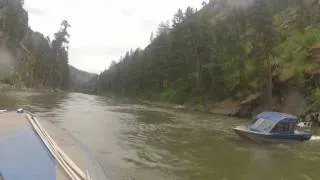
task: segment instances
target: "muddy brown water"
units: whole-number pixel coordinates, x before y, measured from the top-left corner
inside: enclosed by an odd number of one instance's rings
[[[285,144],[257,144],[243,140],[234,134],[231,129],[235,125],[243,124],[246,120],[213,115],[178,111],[159,108],[126,100],[116,100],[106,97],[72,93],[59,94],[35,92],[11,92],[0,92],[0,109],[15,109],[19,107],[33,111],[41,121],[47,121],[69,133],[83,145],[87,147],[98,162],[110,180],[197,180],[265,180],[311,180],[320,179],[320,137],[317,129],[313,130],[314,136],[311,141],[303,143]]]

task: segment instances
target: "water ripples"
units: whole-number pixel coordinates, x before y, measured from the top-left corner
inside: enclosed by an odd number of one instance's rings
[[[75,93],[64,94],[42,93],[11,93],[11,95],[0,95],[2,106],[16,107],[21,106],[36,112],[39,117],[69,132],[87,146],[91,148],[105,169],[109,174],[111,179],[118,179],[122,180],[133,179],[145,180],[154,179],[181,179],[185,180],[202,179],[206,180],[217,179],[238,179],[243,180],[266,179],[314,179],[318,178],[317,168],[320,164],[320,136],[314,135],[309,142],[290,144],[257,144],[241,139],[232,131],[232,127],[246,122],[247,121],[227,117],[197,113],[183,112],[140,104],[133,104],[129,100],[119,101],[106,97],[86,95]]]

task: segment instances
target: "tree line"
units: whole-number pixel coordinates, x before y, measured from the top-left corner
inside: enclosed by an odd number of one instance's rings
[[[9,77],[4,78],[4,82],[12,84],[21,83],[27,86],[33,87],[40,86],[51,88],[67,89],[69,81],[68,50],[69,38],[68,28],[71,26],[66,20],[62,21],[61,26],[57,33],[54,34],[54,39],[52,40],[49,38],[38,32],[34,32],[28,25],[28,12],[23,8],[24,2],[23,0],[1,0],[0,3],[1,20],[0,25],[0,30],[3,34],[2,39],[9,46],[20,62],[16,73],[13,74]]]
[[[281,56],[280,48],[290,37],[292,31],[296,30],[303,31],[307,26],[319,24],[319,6],[314,6],[315,1],[311,0],[304,1],[300,0],[256,0],[245,6],[232,7],[232,1],[219,0],[203,3],[203,7],[199,10],[189,7],[184,11],[179,9],[173,18],[171,23],[167,21],[160,24],[156,34],[152,34],[150,38],[151,42],[144,50],[138,49],[128,51],[117,63],[113,62],[109,69],[100,74],[96,84],[97,92],[111,92],[123,95],[146,98],[154,98],[181,103],[188,102],[203,103],[207,101],[217,102],[230,97],[244,96],[256,92],[263,92],[267,100],[272,98],[272,89],[274,76],[282,70],[278,68],[287,63],[280,60]],[[292,17],[285,19],[280,16],[290,10],[294,12]],[[289,19],[293,20],[286,23]]]

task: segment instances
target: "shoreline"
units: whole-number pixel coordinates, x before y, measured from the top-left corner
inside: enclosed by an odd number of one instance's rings
[[[181,104],[165,101],[156,100],[152,101],[141,98],[128,97],[118,96],[114,94],[110,93],[94,93],[91,95],[106,96],[117,99],[118,98],[124,98],[130,101],[132,100],[146,105],[151,105],[157,107],[184,112],[194,112],[225,116],[238,118],[245,119],[251,118],[258,113],[264,111],[264,105],[261,100],[260,96],[255,94],[248,96],[245,100],[241,101],[230,98],[223,101],[217,103],[197,104],[187,103]],[[5,93],[12,91],[29,92],[54,93],[61,93],[72,92],[58,89],[49,88],[41,87],[36,88],[34,87],[30,88],[20,85],[12,85],[0,83],[0,92]],[[306,106],[302,108],[300,105],[297,107],[292,107],[292,97],[286,97],[289,101],[284,102],[279,104],[274,98],[274,111],[282,112],[292,114],[298,117],[302,116],[302,115],[306,116],[310,113],[305,109],[310,109],[310,106]],[[302,102],[296,102],[296,104],[300,104]]]
[[[13,85],[5,84],[0,82],[0,92],[12,91],[16,91],[31,92],[43,92],[54,93],[58,93],[67,92],[59,89],[55,89],[42,87],[29,87],[18,85]]]
[[[163,102],[159,101],[153,102],[145,100],[137,100],[140,102],[144,104],[150,105],[163,108],[181,111],[187,111],[203,113],[215,115],[218,115],[230,117],[242,118],[244,119],[247,117],[242,117],[236,116],[236,112],[237,110],[233,108],[229,108],[229,110],[225,109],[227,108],[218,107],[218,104],[214,104],[206,106],[204,105],[199,104],[195,105],[185,104],[178,104],[167,102]]]

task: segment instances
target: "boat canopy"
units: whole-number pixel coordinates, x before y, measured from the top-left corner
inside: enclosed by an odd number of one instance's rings
[[[250,129],[254,131],[265,132],[270,132],[279,122],[283,122],[293,124],[295,124],[298,118],[292,115],[283,113],[275,112],[264,112],[259,114],[256,117],[256,121],[251,125]]]
[[[259,114],[258,113],[257,118],[262,118],[267,120],[279,122],[280,121],[294,122],[294,124],[297,120],[297,117],[289,114],[276,112],[263,112]]]

